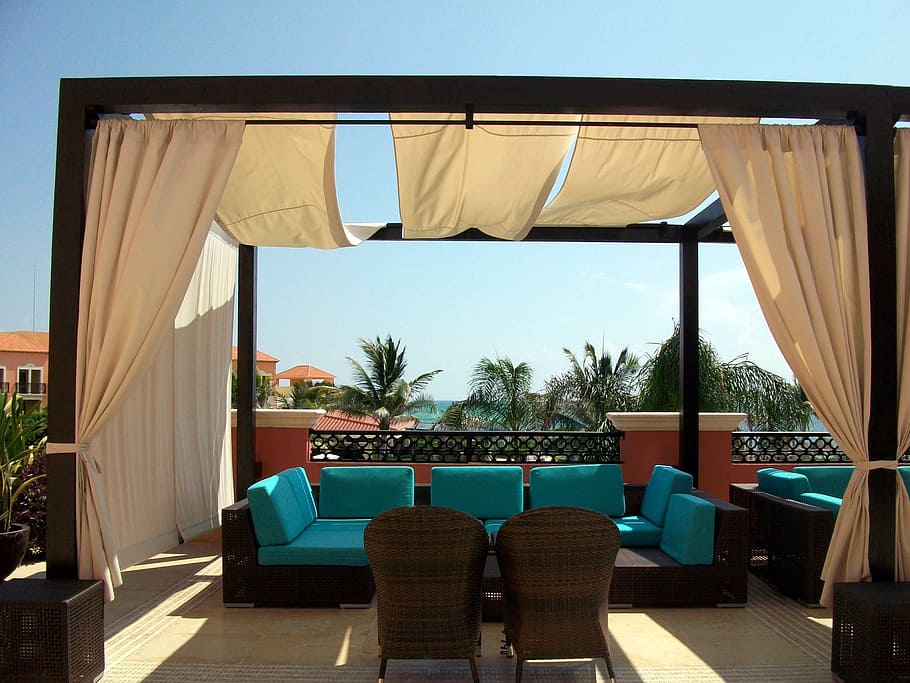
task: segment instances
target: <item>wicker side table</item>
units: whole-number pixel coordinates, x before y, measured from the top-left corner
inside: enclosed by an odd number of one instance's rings
[[[0,583],[0,680],[13,682],[36,681],[97,681],[104,671],[104,635],[103,588],[101,581],[26,579],[15,579]]]
[[[910,582],[877,582],[873,583],[837,583],[834,588],[831,671],[844,682],[860,681],[881,682],[910,680]]]

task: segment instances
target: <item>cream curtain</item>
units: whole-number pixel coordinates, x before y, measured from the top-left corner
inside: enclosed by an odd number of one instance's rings
[[[217,213],[218,223],[240,243],[263,246],[330,249],[357,245],[372,234],[378,226],[343,225],[338,204],[335,180],[335,125],[322,123],[281,125],[271,123],[246,126],[242,144]],[[255,120],[272,121],[293,120],[301,121],[334,120],[336,113],[258,113],[182,114],[148,114],[149,118],[234,121]]]
[[[844,497],[822,576],[826,582],[822,602],[830,605],[834,582],[866,580],[870,575],[868,560],[869,525],[867,480],[870,467],[896,465],[896,460],[881,464],[869,461],[868,440],[871,353],[869,346],[870,332],[869,273],[863,168],[856,135],[851,127],[803,126],[707,126],[700,126],[700,135],[717,187],[759,302],[775,340],[823,422],[856,467]]]
[[[77,472],[77,536],[80,577],[104,578],[108,600],[113,598],[113,588],[120,583],[117,554],[103,493],[102,474],[88,444],[153,361],[164,337],[173,329],[175,315],[183,299],[242,140],[242,122],[138,121],[102,120],[94,136],[88,186],[77,345],[77,441],[80,445]]]
[[[547,120],[578,121],[578,115],[484,115],[470,130],[458,125],[405,125],[408,120],[437,118],[441,121],[458,120],[462,114],[391,114],[393,139],[397,166],[400,210],[405,237],[441,238],[457,234],[469,228],[476,228],[494,237],[515,240],[523,239],[534,224],[553,187],[565,157],[577,133],[577,126],[534,126],[535,121]],[[527,120],[527,125],[482,125],[489,120]]]
[[[895,137],[895,181],[897,256],[897,300],[899,384],[898,433],[898,457],[910,448],[910,129],[904,128],[898,130]],[[898,492],[896,530],[897,540],[897,571],[899,581],[910,581],[910,501],[902,477],[897,476]]]
[[[584,115],[565,182],[552,202],[545,207],[536,223],[540,225],[573,226],[619,226],[680,216],[697,208],[715,189],[695,123],[757,123],[759,119],[740,119],[699,117]],[[593,122],[610,122],[610,126],[585,126]],[[685,124],[691,127],[672,127],[671,124]],[[651,125],[623,126],[624,123]]]

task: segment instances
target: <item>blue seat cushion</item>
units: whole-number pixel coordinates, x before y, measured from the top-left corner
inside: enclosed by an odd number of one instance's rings
[[[536,467],[531,470],[529,476],[530,500],[532,509],[547,506],[576,506],[596,511],[609,516],[620,517],[625,514],[625,500],[621,466],[617,464],[592,464],[583,465]]]
[[[258,552],[259,564],[264,565],[310,565],[333,566],[365,566],[369,564],[363,545],[363,533],[370,519],[317,519],[288,544],[276,546],[261,547]]]
[[[371,518],[387,510],[398,507],[412,506],[414,502],[414,473],[412,468],[407,466],[354,466],[350,467],[326,467],[321,470],[320,481],[319,518]]]
[[[292,478],[279,473],[255,483],[248,488],[247,496],[257,542],[262,546],[283,545],[296,538],[314,519],[300,506],[298,495],[294,490]]]
[[[808,492],[799,495],[797,499],[801,502],[825,509],[829,510],[833,513],[835,518],[839,512],[842,502],[842,498],[814,492]]]
[[[491,520],[486,520],[483,524],[487,534],[497,534],[502,524],[507,520],[503,519],[493,519]]]
[[[655,547],[659,545],[663,530],[645,517],[632,515],[613,519],[619,529],[621,538],[621,547]]]
[[[798,499],[800,495],[811,492],[811,489],[808,478],[804,475],[786,471],[780,470],[768,474],[764,477],[759,479],[759,489],[768,493],[781,497],[791,499]]]
[[[837,498],[843,498],[846,488],[854,470],[854,466],[798,466],[793,469],[794,473],[806,476],[809,481],[811,492]]]
[[[491,465],[487,466],[466,466],[434,467],[431,471],[431,504],[454,508],[472,515],[481,520],[506,519],[522,511],[524,506],[523,469],[518,466],[508,466]]]
[[[673,494],[670,499],[667,512],[666,521],[659,547],[662,551],[682,565],[712,565],[714,560],[714,542],[715,508],[713,504],[701,498],[688,494]]]
[[[693,486],[693,479],[690,474],[666,465],[655,465],[645,491],[641,506],[641,514],[659,527],[664,527],[670,498],[673,494],[682,493],[690,493]]]

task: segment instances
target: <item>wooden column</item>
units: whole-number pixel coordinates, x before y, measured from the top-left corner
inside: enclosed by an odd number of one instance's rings
[[[894,113],[889,99],[879,90],[870,90],[865,126],[865,174],[867,206],[870,282],[872,348],[871,389],[871,412],[868,436],[871,460],[895,460],[897,448],[898,365],[896,300],[896,234],[893,141],[894,137]],[[893,581],[895,577],[896,472],[884,470],[872,470],[869,477],[870,513],[870,540],[869,555],[872,578],[876,581]]]
[[[256,247],[248,245],[240,245],[238,262],[238,352],[237,365],[238,387],[237,410],[237,457],[235,495],[238,500],[246,497],[247,488],[253,483],[255,454],[256,364]]]
[[[698,487],[699,457],[699,383],[698,330],[698,250],[697,231],[693,229],[685,231],[679,248],[680,258],[679,274],[680,280],[680,330],[679,339],[680,395],[679,400],[680,404],[679,451],[681,469],[693,475],[694,485]]]

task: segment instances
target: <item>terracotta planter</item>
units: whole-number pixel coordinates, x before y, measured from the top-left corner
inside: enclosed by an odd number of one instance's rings
[[[4,580],[8,576],[19,566],[25,554],[29,538],[29,527],[21,524],[13,524],[10,532],[0,532],[0,580]]]

